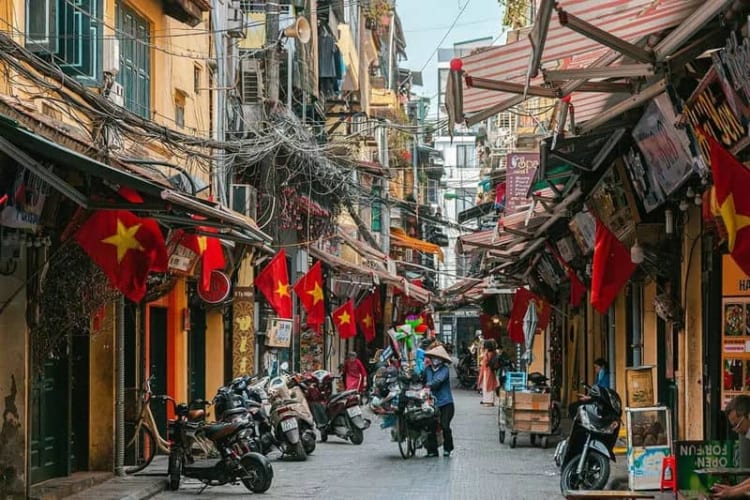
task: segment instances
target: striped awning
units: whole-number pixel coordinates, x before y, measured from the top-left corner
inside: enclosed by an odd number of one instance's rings
[[[649,36],[677,26],[703,4],[703,0],[561,0],[558,4],[560,8],[627,42],[637,43]],[[589,67],[594,64],[603,66],[621,64],[621,58],[612,50],[560,24],[553,12],[540,65],[546,70],[577,69]],[[463,70],[469,79],[478,78],[524,84],[532,51],[532,46],[527,36],[521,36],[519,40],[501,46],[489,48],[463,59]],[[601,112],[609,104],[625,98],[627,94],[618,94],[583,92],[573,92],[572,99],[576,114],[576,121],[582,122]],[[463,113],[468,116],[519,96],[509,93],[466,87],[463,92]],[[531,86],[544,84],[541,71],[539,76],[531,81]]]

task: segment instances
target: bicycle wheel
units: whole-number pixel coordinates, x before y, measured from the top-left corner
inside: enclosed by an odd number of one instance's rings
[[[399,450],[401,455],[403,459],[407,459],[411,457],[409,446],[408,434],[406,426],[406,420],[401,416],[397,416],[397,434]]]
[[[125,436],[126,442],[124,470],[126,474],[133,474],[141,471],[147,467],[152,461],[157,451],[155,438],[151,430],[144,425],[137,426],[137,422],[125,422]]]

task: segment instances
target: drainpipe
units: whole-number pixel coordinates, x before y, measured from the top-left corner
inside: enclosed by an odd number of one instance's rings
[[[640,286],[634,286],[631,288],[632,292],[631,309],[632,319],[632,358],[631,362],[633,367],[638,367],[642,365],[643,360],[642,356],[643,346],[643,342],[641,328],[641,307],[642,299],[641,294],[642,290]]]
[[[115,334],[116,338],[115,342],[116,364],[115,417],[116,448],[115,467],[115,474],[120,477],[125,475],[124,463],[125,459],[124,407],[125,379],[125,359],[124,355],[125,323],[124,321],[125,309],[124,297],[120,297],[117,303],[116,310],[116,330]]]

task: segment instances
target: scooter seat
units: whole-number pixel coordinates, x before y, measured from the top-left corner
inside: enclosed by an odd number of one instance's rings
[[[230,409],[225,411],[222,416],[224,418],[232,417],[245,414],[248,411],[244,408],[233,408],[235,409]]]
[[[338,400],[347,398],[353,395],[358,394],[358,391],[351,389],[353,390],[347,390],[339,393],[333,396],[330,401],[332,403],[338,401]]]
[[[207,438],[215,442],[225,438],[240,429],[244,424],[240,422],[234,422],[232,423],[218,423],[208,426],[205,431],[205,434]]]

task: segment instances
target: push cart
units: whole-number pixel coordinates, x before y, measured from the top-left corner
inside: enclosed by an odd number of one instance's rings
[[[530,392],[515,390],[506,390],[500,389],[499,394],[498,420],[500,444],[505,442],[507,433],[511,434],[508,443],[511,448],[516,448],[517,436],[520,432],[529,434],[531,444],[535,445],[538,437],[540,446],[545,449],[548,445],[549,436],[558,432],[560,418],[558,405],[554,404],[549,393]]]

